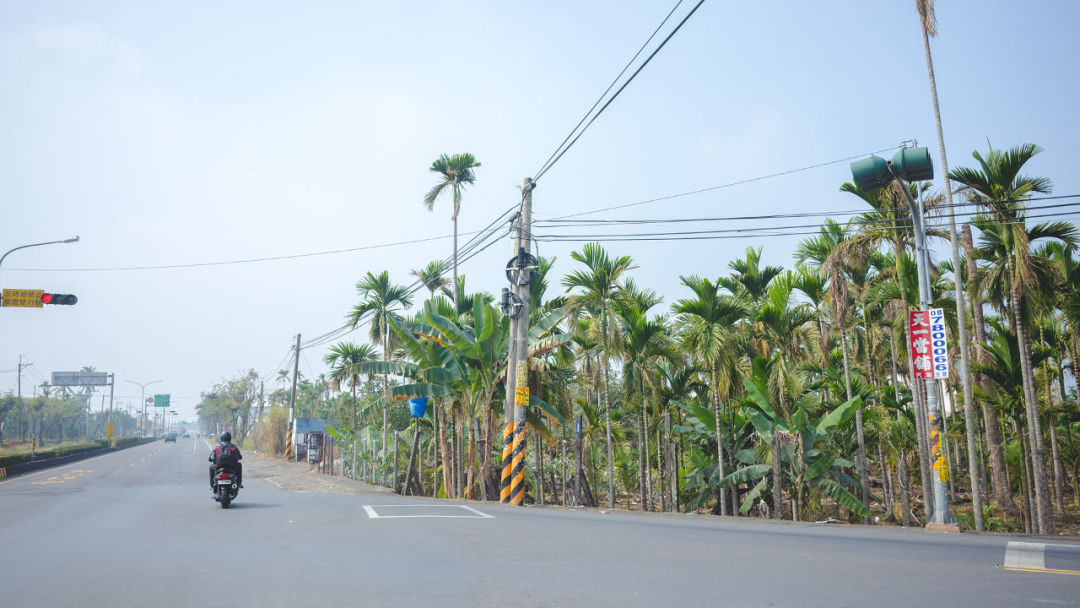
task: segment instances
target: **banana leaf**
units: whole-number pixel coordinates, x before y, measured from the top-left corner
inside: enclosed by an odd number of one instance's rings
[[[722,487],[732,487],[758,479],[767,475],[772,471],[772,466],[768,464],[760,464],[756,465],[752,465],[742,468],[720,480],[719,485]]]
[[[551,445],[556,445],[555,438],[544,422],[537,409],[528,409],[526,412],[526,423],[535,430]]]
[[[870,515],[869,511],[861,502],[861,501],[833,480],[825,478],[819,478],[813,483],[820,489],[842,506],[850,510],[859,516],[866,517]]]
[[[761,494],[767,487],[768,479],[763,479],[753,487],[747,494],[740,507],[739,512],[743,514],[747,513],[752,508],[755,501],[759,498]]]
[[[439,397],[457,397],[458,393],[445,386],[438,384],[416,383],[391,387],[391,394],[392,398]]]
[[[529,406],[535,406],[545,413],[546,415],[562,424],[566,424],[566,419],[558,410],[539,397],[535,395],[530,394]]]
[[[531,345],[542,337],[556,325],[566,316],[568,310],[565,306],[551,311],[532,325],[528,332],[528,343]]]
[[[414,379],[419,377],[420,371],[419,366],[413,363],[402,361],[369,361],[361,363],[360,373],[367,374],[387,374],[406,377]]]
[[[837,427],[847,423],[855,414],[857,409],[862,406],[862,401],[861,397],[856,397],[839,406],[820,420],[816,428],[817,432],[822,434],[826,434]]]

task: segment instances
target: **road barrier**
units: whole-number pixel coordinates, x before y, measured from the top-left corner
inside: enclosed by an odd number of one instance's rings
[[[136,440],[117,447],[104,447],[100,449],[79,452],[65,456],[27,462],[0,468],[0,479],[57,466],[132,447],[155,441],[155,438],[147,437]]]

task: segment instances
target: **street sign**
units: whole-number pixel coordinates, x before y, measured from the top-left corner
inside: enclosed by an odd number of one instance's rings
[[[0,304],[4,307],[24,307],[43,308],[42,297],[44,290],[14,289],[2,289],[2,301]]]
[[[946,336],[946,325],[942,308],[929,309],[930,331],[934,379],[945,379],[949,378],[948,350]]]
[[[170,394],[155,394],[153,403],[154,407],[159,408],[166,408],[170,406]]]
[[[109,373],[103,372],[52,372],[52,386],[105,386],[109,385]]]
[[[909,330],[911,349],[911,355],[916,379],[925,379],[948,378],[949,373],[947,344],[945,330],[945,321],[942,309],[938,308],[925,311],[910,311],[909,316]]]
[[[150,406],[153,405],[154,401],[154,398],[152,397],[147,397],[145,400],[146,405]]]

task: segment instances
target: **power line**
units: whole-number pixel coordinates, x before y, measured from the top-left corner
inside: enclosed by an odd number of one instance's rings
[[[537,220],[538,223],[543,221],[550,222],[558,221],[602,212],[622,209],[664,201],[732,187],[784,176],[867,157],[871,155],[884,153],[902,146],[892,146],[874,151],[810,165],[756,177],[743,179],[723,184],[651,199],[601,208],[560,216],[546,220]]]
[[[870,209],[866,208],[830,211],[817,211],[739,216],[714,217],[622,219],[562,220],[539,221],[535,223],[551,226],[574,227],[649,224],[732,221],[749,221],[853,215],[864,215],[897,212],[909,212],[911,208],[906,205],[902,207]],[[978,201],[963,201],[950,204],[942,203],[926,209],[931,214],[951,208],[982,206],[989,204],[1071,199],[1080,198],[1080,194],[1065,195],[994,201],[990,203]],[[1064,203],[1055,205],[1044,205],[1028,207],[1034,209],[1041,209],[1072,206],[1079,203]],[[873,221],[887,222],[893,219],[870,220]],[[975,214],[985,213],[981,211]]]
[[[574,145],[593,123],[621,93],[651,61],[699,8],[706,0],[700,0],[637,69],[580,130],[574,138],[567,144],[535,174],[533,180],[534,184],[561,159],[564,154]]]
[[[537,178],[559,152],[576,132],[622,77],[660,30],[667,22],[678,7],[682,4],[683,0],[679,0],[663,20],[620,72],[607,88],[574,127],[570,132],[542,165],[541,170],[537,172]]]
[[[386,248],[452,238],[452,235],[439,236],[350,248],[307,253],[234,260],[149,266],[107,267],[87,268],[13,268],[8,271],[59,272],[129,271],[176,269],[243,264],[304,258]],[[475,234],[482,231],[470,231],[462,234]]]
[[[752,238],[798,236],[820,234],[820,230],[799,231],[794,229],[801,228],[820,227],[819,225],[748,227],[739,229],[726,229],[702,231],[665,232],[651,233],[541,235],[537,237],[547,242],[585,242],[654,241],[683,240],[727,240]],[[1028,215],[1022,220],[996,223],[1007,225],[1022,224],[1027,219],[1054,217],[1065,217],[1080,215],[1080,211]],[[904,221],[904,225],[890,225],[874,227],[879,230],[910,230],[910,224]],[[977,216],[984,214],[972,212],[958,215]],[[860,225],[857,221],[853,225]]]

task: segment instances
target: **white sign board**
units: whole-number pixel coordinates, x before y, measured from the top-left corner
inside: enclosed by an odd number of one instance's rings
[[[931,350],[934,379],[948,379],[949,373],[948,350],[946,336],[946,324],[942,308],[929,309]]]
[[[109,374],[105,372],[52,372],[51,384],[54,386],[105,386],[109,385]]]

